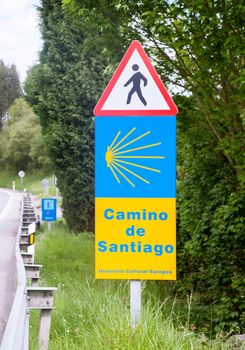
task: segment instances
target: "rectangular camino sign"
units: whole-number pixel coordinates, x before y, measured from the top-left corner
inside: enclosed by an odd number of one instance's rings
[[[118,198],[108,199],[96,198],[96,221],[97,225],[96,234],[96,278],[117,279],[161,279],[174,280],[176,277],[176,264],[175,221],[175,199],[146,198],[143,200],[140,198],[133,198],[129,200],[126,198]]]
[[[176,280],[176,115],[178,110],[139,41],[133,41],[129,47],[102,95],[94,109],[95,119],[95,217],[96,232],[95,253],[95,277],[101,279],[147,279]]]
[[[176,237],[175,228],[176,224],[175,181],[175,139],[176,117],[160,117],[113,117],[113,123],[111,117],[105,118],[96,118],[96,278],[107,279],[159,279],[172,280],[176,279]]]

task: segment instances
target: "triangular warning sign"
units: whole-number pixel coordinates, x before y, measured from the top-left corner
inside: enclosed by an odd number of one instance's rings
[[[148,57],[141,45],[140,42],[135,40],[130,45],[117,69],[98,102],[94,110],[95,116],[175,116],[178,112],[178,110]]]

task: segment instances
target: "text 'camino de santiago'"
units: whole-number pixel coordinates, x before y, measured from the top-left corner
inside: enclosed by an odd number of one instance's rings
[[[114,243],[109,243],[104,240],[99,241],[97,248],[99,252],[103,253],[107,252],[114,253],[128,253],[153,254],[156,256],[161,256],[165,253],[166,254],[170,254],[174,252],[174,247],[170,244],[165,245],[161,244],[152,244],[144,243],[140,241],[140,237],[145,237],[146,233],[145,229],[141,227],[136,228],[135,225],[130,225],[125,231],[126,237],[139,237],[139,240],[120,244]],[[104,209],[104,218],[107,220],[127,220],[131,221],[138,220],[148,221],[153,220],[159,220],[164,221],[168,219],[168,214],[163,211],[159,212],[147,211],[146,209],[142,209],[142,211],[115,211],[111,208]]]

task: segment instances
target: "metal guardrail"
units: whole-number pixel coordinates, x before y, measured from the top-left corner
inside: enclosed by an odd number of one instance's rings
[[[21,234],[22,223],[23,219],[23,212],[24,204],[22,199],[21,207],[20,222],[17,237],[15,245],[15,251],[17,271],[17,285],[16,292],[8,320],[3,337],[0,349],[3,350],[28,350],[29,324],[29,312],[27,306],[26,275],[22,257],[20,251],[19,243]]]

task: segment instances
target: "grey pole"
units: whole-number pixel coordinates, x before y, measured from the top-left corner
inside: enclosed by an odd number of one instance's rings
[[[43,309],[41,310],[40,319],[39,329],[38,338],[38,349],[41,350],[47,350],[48,348],[50,331],[51,325],[51,321],[52,309]]]
[[[131,280],[130,283],[130,315],[132,328],[135,329],[140,319],[141,299],[141,281]]]

